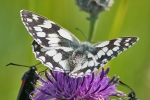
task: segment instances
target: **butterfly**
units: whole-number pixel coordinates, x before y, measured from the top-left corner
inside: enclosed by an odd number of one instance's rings
[[[123,37],[110,40],[98,43],[92,45],[91,43],[87,42],[80,42],[75,36],[65,29],[59,25],[52,21],[44,17],[29,11],[25,10],[21,10],[20,12],[21,14],[21,18],[24,25],[30,34],[34,39],[32,43],[33,51],[37,60],[39,60],[46,66],[52,70],[67,73],[72,77],[76,78],[77,77],[82,77],[86,75],[88,75],[96,71],[101,67],[102,67],[109,61],[114,58],[119,54],[130,47],[136,42],[137,42],[139,38],[137,37]]]

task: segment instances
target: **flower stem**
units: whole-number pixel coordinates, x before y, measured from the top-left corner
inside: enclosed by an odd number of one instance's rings
[[[91,41],[93,37],[95,24],[97,17],[97,16],[90,15],[90,18],[87,19],[90,21],[89,33],[88,36],[88,40],[87,41],[91,42]]]

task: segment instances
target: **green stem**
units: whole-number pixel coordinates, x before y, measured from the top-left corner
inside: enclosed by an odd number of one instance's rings
[[[89,32],[88,37],[88,41],[91,42],[93,37],[95,24],[96,23],[97,15],[96,17],[91,15],[90,14],[90,18],[88,18],[90,22]]]

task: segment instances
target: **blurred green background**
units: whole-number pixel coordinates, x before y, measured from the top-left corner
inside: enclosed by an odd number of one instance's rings
[[[1,59],[0,68],[0,100],[16,100],[20,88],[21,82],[21,78],[23,74],[28,68],[13,66],[5,67],[6,64],[10,62],[27,65],[33,65],[37,63],[33,53],[30,45],[32,40],[33,40],[26,30],[21,21],[19,11],[23,9],[29,10],[35,12],[48,18],[59,24],[74,34],[82,41],[86,40],[82,34],[74,28],[79,28],[87,35],[89,27],[89,23],[86,19],[89,15],[82,11],[80,11],[79,7],[75,5],[75,0],[1,0],[0,3],[0,55]],[[150,0],[115,0],[114,4],[109,11],[105,11],[100,14],[97,23],[97,30],[95,31],[96,35],[94,41],[102,41],[118,37],[127,36],[138,36],[140,39],[136,44],[113,60],[105,66],[111,66],[110,75],[111,76],[115,74],[121,78],[121,80],[133,88],[140,100],[148,100],[150,97]],[[129,90],[123,87],[119,87],[124,91],[129,92]]]

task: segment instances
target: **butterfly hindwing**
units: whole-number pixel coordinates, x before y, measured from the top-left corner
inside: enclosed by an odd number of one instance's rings
[[[32,12],[27,11],[25,10],[21,10],[21,15],[22,21],[25,26],[29,32],[30,34],[34,39],[37,43],[44,47],[68,47],[72,46],[73,47],[77,47],[79,45],[79,41],[78,40],[75,36],[65,29],[55,23],[51,21],[46,18]]]
[[[70,69],[68,59],[70,55],[72,52],[73,51],[65,51],[62,49],[49,49],[41,47],[36,41],[33,41],[32,43],[33,51],[37,59],[41,61],[43,64],[47,66],[51,69],[57,71],[66,72],[66,74],[69,70],[70,72]]]

